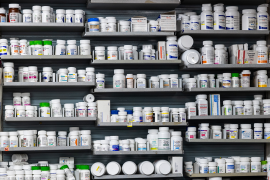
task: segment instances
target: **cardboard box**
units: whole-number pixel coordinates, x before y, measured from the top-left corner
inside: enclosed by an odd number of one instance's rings
[[[237,64],[238,52],[239,48],[238,50],[238,45],[233,45],[229,47],[229,52],[230,60],[230,64]]]
[[[176,12],[174,11],[170,11],[159,15],[159,18],[158,16],[157,20],[159,23],[159,31],[173,31],[173,32],[177,31],[176,24]]]
[[[245,64],[257,64],[257,58],[258,54],[257,51],[251,50],[247,50],[246,52],[245,50],[244,63]]]
[[[164,41],[158,41],[157,48],[158,46],[158,59],[161,60],[166,60],[166,42]]]
[[[219,113],[221,112],[220,109],[220,94],[210,94],[209,97],[209,105],[210,115],[214,116],[218,116],[222,114]]]
[[[245,51],[243,50],[238,50],[237,63],[238,64],[244,64],[244,59]]]
[[[132,17],[131,20],[131,32],[147,32],[148,30],[147,22],[147,18],[142,16],[134,16],[136,17]]]
[[[183,174],[183,157],[174,156],[170,156],[172,157],[169,157],[169,162],[171,163],[172,169],[172,174]]]
[[[110,100],[98,100],[96,101],[97,105],[98,121],[99,122],[110,122]]]

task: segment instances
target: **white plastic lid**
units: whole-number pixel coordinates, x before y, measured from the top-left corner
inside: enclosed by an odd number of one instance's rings
[[[194,78],[190,78],[189,77],[188,82],[193,83],[197,82],[196,81],[196,79]]]
[[[25,109],[28,110],[33,110],[34,111],[35,110],[35,106],[26,106]]]
[[[217,163],[215,162],[209,162],[209,166],[217,166]]]
[[[86,70],[78,70],[78,72],[77,70],[78,74],[82,74],[85,75],[86,74]]]
[[[143,174],[147,175],[151,175],[154,171],[154,167],[152,163],[148,161],[145,161],[141,163],[140,166],[140,170],[141,170]]]
[[[51,67],[43,67],[43,71],[48,71],[52,72],[53,71]]]
[[[66,10],[66,14],[74,14],[74,10],[68,9]]]
[[[208,163],[208,159],[202,158],[198,161],[203,164]]]
[[[124,45],[124,49],[131,50],[132,50],[133,46],[131,45]]]
[[[76,9],[75,12],[75,14],[83,14],[84,11],[80,9]]]
[[[107,173],[111,175],[115,175],[119,173],[121,171],[121,167],[120,166],[117,162],[113,161],[109,163],[108,163],[106,167],[106,169]]]
[[[230,128],[233,129],[237,129],[238,128],[238,124],[230,124]]]
[[[196,131],[196,127],[188,127],[187,131],[188,129],[188,131],[195,132]]]
[[[76,40],[67,40],[67,44],[70,45],[75,45],[76,44]]]
[[[240,160],[242,162],[249,162],[250,160],[250,158],[248,157],[241,157]]]
[[[133,107],[133,111],[142,111],[142,107]]]
[[[257,41],[257,45],[266,45],[266,41],[262,40],[261,41]]]
[[[16,106],[16,109],[19,110],[25,110],[25,106]]]
[[[11,105],[5,105],[5,110],[13,110],[15,108]]]
[[[254,123],[254,127],[256,128],[260,128],[263,127],[263,123]]]
[[[244,100],[244,105],[252,105],[252,101],[250,100]]]
[[[90,40],[88,40],[82,39],[84,40],[80,40],[80,44],[90,44]]]
[[[243,129],[251,129],[251,124],[240,124],[240,127]]]
[[[182,76],[181,76],[183,79],[188,78],[190,78],[190,74],[182,74]]]
[[[231,100],[224,100],[223,103],[223,105],[231,105],[232,101],[231,103]]]
[[[46,131],[44,130],[40,130],[42,131],[38,131],[38,135],[46,135]]]
[[[101,176],[105,174],[106,170],[106,169],[104,164],[99,162],[94,163],[91,167],[91,173],[95,176]]]
[[[106,76],[103,74],[96,74],[96,78],[104,78]]]
[[[171,135],[176,136],[181,136],[181,131],[175,131],[171,132]]]
[[[270,123],[264,123],[264,127],[267,128],[265,127],[270,128]]]
[[[28,13],[32,14],[32,10],[30,9],[24,9],[23,12],[23,14],[30,14]]]
[[[23,98],[24,96],[29,97],[30,95],[30,93],[26,92],[28,93],[23,93],[21,94]]]
[[[243,101],[234,101],[234,104],[237,105],[243,105]],[[232,102],[233,104],[233,101]]]
[[[227,5],[226,10],[238,10],[238,6],[228,6]]]
[[[122,112],[124,111],[120,112],[118,112],[118,115],[122,116],[126,116],[127,114],[127,112],[126,111]]]
[[[175,36],[167,36],[166,40],[169,41],[176,41],[177,37]]]
[[[122,166],[122,170],[126,175],[130,175],[135,174],[137,170],[137,166],[134,162],[130,161],[125,162]]]
[[[185,49],[189,49],[193,46],[194,42],[193,38],[192,37],[188,35],[183,35],[185,36],[181,36],[178,40],[178,45],[185,48]]]
[[[7,175],[10,176],[15,176],[15,171],[7,171]]]
[[[223,77],[231,77],[231,73],[223,73]]]
[[[91,134],[91,130],[81,130],[80,133],[82,135],[90,135]]]
[[[67,132],[65,131],[58,131],[58,135],[61,136],[66,136],[67,134]]]
[[[124,74],[124,69],[114,69],[114,73],[117,74]]]
[[[119,24],[122,26],[129,26],[131,22],[132,21],[126,21],[123,20],[119,21]]]
[[[50,136],[55,136],[56,135],[56,131],[47,131],[47,135]]]
[[[21,165],[14,165],[14,170],[18,171],[21,170],[22,170],[23,166]]]
[[[169,111],[169,107],[161,107],[161,111]]]
[[[68,134],[71,136],[78,136],[79,135],[79,131],[72,131]]]
[[[243,15],[244,14],[251,13],[253,14],[257,14],[255,9],[246,9],[242,10]]]
[[[97,106],[96,102],[91,102],[86,105],[89,107],[96,107]]]
[[[65,171],[63,170],[57,170],[56,173],[58,175],[64,175],[65,173]]]
[[[159,127],[159,131],[169,131],[169,127]]]
[[[261,157],[251,157],[251,161],[254,162],[260,162],[261,161]]]
[[[152,107],[144,107],[144,111],[146,112],[147,111],[152,111]]]
[[[117,51],[117,46],[109,46],[108,45],[107,50],[112,51]]]
[[[94,72],[95,70],[95,68],[91,67],[87,67],[86,70],[86,72]]]
[[[159,167],[159,170],[161,174],[166,175],[170,173],[171,172],[171,168],[172,168],[170,163],[169,162],[164,160],[164,164],[163,162]]]
[[[37,10],[41,11],[41,6],[35,5],[37,6],[32,6],[32,10],[35,11],[33,10]]]
[[[258,100],[253,100],[252,103],[253,101],[253,105],[259,105],[260,103],[260,101]]]
[[[42,6],[42,11],[45,11],[43,10],[47,11],[46,10],[49,11],[51,10],[50,6]]]
[[[213,45],[213,41],[203,41],[203,45]]]
[[[137,78],[139,79],[140,78],[144,78],[145,80],[146,76],[145,74],[137,74]]]
[[[8,43],[7,39],[0,39],[0,43]],[[1,9],[2,13],[5,13],[5,10]],[[1,13],[1,12],[0,11],[0,13]],[[19,66],[19,68],[20,68],[20,67]]]
[[[67,68],[70,74],[72,72],[76,73],[76,67],[69,67]]]
[[[171,79],[174,78],[178,79],[178,74],[170,74],[170,77]]]
[[[14,67],[14,63],[10,62],[4,62],[3,65],[4,63],[4,67]]]
[[[65,14],[66,11],[63,9],[57,9],[56,12],[56,14]]]
[[[207,99],[207,95],[205,94],[200,94],[196,96],[196,99]]]
[[[18,134],[19,133],[15,131],[13,132],[9,132],[9,136],[17,136]]]
[[[230,158],[224,160],[227,162],[234,162],[234,159],[228,159]]]
[[[263,99],[263,104],[270,104],[270,99]]]
[[[9,8],[19,8],[21,6],[18,4],[9,4]]]
[[[100,51],[105,51],[105,47],[103,46],[97,46],[96,45],[95,50]]]
[[[119,138],[119,136],[110,136],[110,139],[113,140],[118,140]]]
[[[64,40],[57,40],[57,44],[60,44],[65,45],[66,41]]]
[[[215,47],[217,49],[224,49],[225,46],[222,44],[216,44]]]

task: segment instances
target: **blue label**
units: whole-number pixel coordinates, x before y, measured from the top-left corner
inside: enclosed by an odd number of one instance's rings
[[[119,145],[112,145],[112,147],[111,151],[119,151]]]
[[[232,169],[230,170],[234,169],[234,165],[227,165],[227,169]]]

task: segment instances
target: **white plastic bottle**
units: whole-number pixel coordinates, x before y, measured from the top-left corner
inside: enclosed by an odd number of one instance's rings
[[[213,18],[214,20],[213,16],[211,4],[203,4],[202,6],[201,21],[201,30],[213,30]]]
[[[196,15],[191,15],[190,18],[190,24],[189,29],[192,30],[200,30],[201,26],[200,28],[200,16]]]
[[[167,36],[166,48],[167,54],[167,60],[177,60],[178,58],[178,44],[176,40],[177,40],[177,37],[175,36]]]
[[[115,75],[113,77],[113,88],[123,88],[127,87],[125,85],[125,80],[124,69],[115,69],[114,71]]]
[[[263,5],[259,5],[257,9],[258,13],[257,14],[257,30],[269,30],[269,13],[268,15],[267,10],[268,4],[261,4]]]
[[[174,131],[170,134],[172,134],[171,141],[171,150],[174,151],[181,151],[183,149],[182,142],[181,131]]]
[[[149,149],[150,151],[154,151],[158,150],[158,130],[156,129],[149,129],[148,132],[149,134],[147,136],[147,140],[149,144]]]
[[[215,64],[226,64],[226,51],[224,49],[224,45],[222,44],[216,44],[215,47]]]
[[[226,30],[240,30],[240,15],[238,11],[238,7],[236,6],[227,6],[226,9]]]
[[[246,9],[242,10],[243,15],[242,16],[242,30],[256,30],[257,28],[257,20],[256,22],[257,17],[256,10],[254,9]]]
[[[159,128],[158,139],[158,150],[161,151],[166,151],[170,150],[170,137],[169,128],[167,127],[161,127]]]
[[[203,46],[202,51],[202,64],[214,64],[214,49],[213,45],[212,47],[213,43],[212,41],[203,41],[204,48]]]
[[[226,22],[225,17],[224,8],[223,4],[217,4],[215,5],[214,6],[214,30],[225,30],[226,26]]]
[[[51,10],[50,6],[42,6],[42,23],[50,23],[51,14],[50,11]]]
[[[257,60],[257,64],[268,64],[268,49],[266,45],[266,41],[262,40],[263,41],[257,41],[257,46],[256,50],[258,53]]]
[[[205,94],[199,94],[201,95],[197,95],[196,100],[197,100],[198,108],[198,116],[208,116],[208,106],[207,95]]]

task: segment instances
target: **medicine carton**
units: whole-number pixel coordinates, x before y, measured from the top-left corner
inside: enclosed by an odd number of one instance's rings
[[[172,174],[183,174],[183,157],[170,156],[172,157],[168,157],[169,162],[171,163],[172,169]]]
[[[158,59],[161,60],[166,60],[166,42],[164,41],[158,41],[157,48],[158,46]]]
[[[209,109],[210,113],[209,114],[213,116],[217,116],[221,115],[220,112],[221,112],[220,109],[220,94],[210,94],[209,97]]]
[[[244,63],[245,64],[257,64],[257,62],[258,52],[253,50],[247,50],[246,52],[245,50]]]
[[[110,122],[110,100],[98,100],[96,101],[97,105],[98,121],[99,122]]]
[[[146,32],[148,31],[147,18],[142,16],[135,16],[131,18],[131,32]]]
[[[157,21],[159,22],[159,31],[173,31],[173,32],[177,31],[176,24],[176,12],[174,11],[170,11],[165,13],[160,14],[158,18],[157,17]]]

